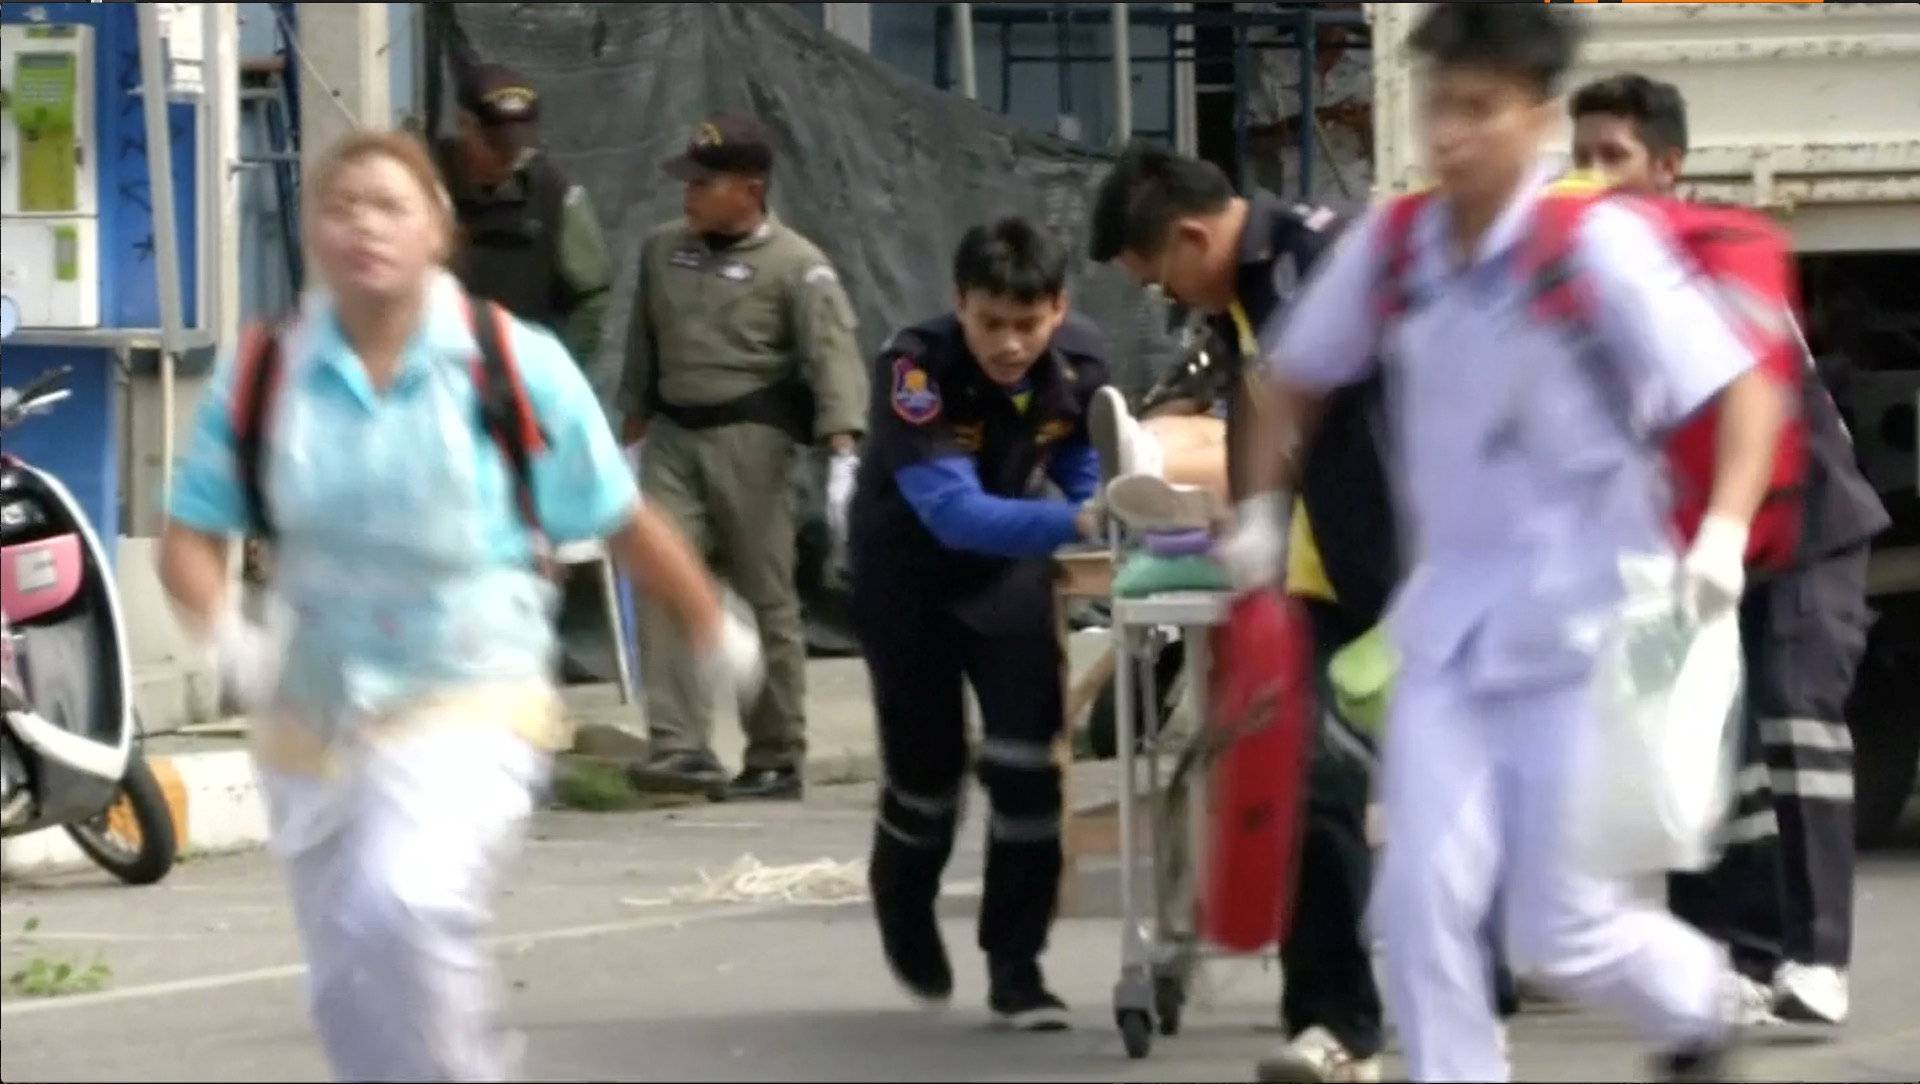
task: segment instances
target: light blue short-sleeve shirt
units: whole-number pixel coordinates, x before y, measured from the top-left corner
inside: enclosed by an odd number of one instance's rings
[[[1591,337],[1535,318],[1517,262],[1537,201],[1553,174],[1542,168],[1490,228],[1472,259],[1462,262],[1450,251],[1446,203],[1434,199],[1413,222],[1408,290],[1417,304],[1383,333],[1373,317],[1383,266],[1380,211],[1356,224],[1306,287],[1267,361],[1277,376],[1298,386],[1322,390],[1357,381],[1384,364],[1393,429],[1390,469],[1411,569],[1392,611],[1396,636],[1410,661],[1438,666],[1463,660],[1474,680],[1497,687],[1582,674],[1597,643],[1598,621],[1619,598],[1619,556],[1672,549],[1658,437],[1692,414],[1752,364],[1750,356],[1667,240],[1637,212],[1622,206],[1599,204],[1584,218],[1577,255],[1595,310]]]
[[[267,450],[262,469],[268,515],[276,531],[275,592],[289,607],[291,628],[282,694],[289,708],[324,719],[382,713],[423,695],[466,683],[544,679],[552,660],[554,591],[532,568],[533,540],[515,505],[509,466],[483,426],[472,367],[477,351],[460,288],[443,273],[430,289],[428,310],[388,390],[376,392],[323,297],[313,296],[281,339],[284,378],[265,426]],[[637,488],[590,386],[556,338],[512,320],[507,341],[549,447],[533,461],[533,483],[541,529],[556,544],[606,537],[625,525],[638,499]],[[175,476],[171,515],[185,526],[215,534],[237,534],[250,526],[235,459],[232,408],[235,367],[230,361],[216,370]]]

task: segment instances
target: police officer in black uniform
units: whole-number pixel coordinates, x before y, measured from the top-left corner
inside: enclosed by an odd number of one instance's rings
[[[945,1000],[953,981],[933,909],[954,839],[968,754],[961,682],[971,683],[980,705],[984,731],[973,758],[992,809],[978,944],[990,959],[990,1009],[1017,1029],[1050,1030],[1066,1027],[1066,1008],[1045,986],[1039,965],[1054,913],[1062,866],[1060,769],[1053,747],[1062,727],[1061,656],[1055,630],[1050,556],[1056,549],[1097,535],[1099,467],[1086,430],[1087,403],[1109,377],[1102,337],[1090,323],[1066,313],[1066,250],[1034,226],[1016,217],[969,231],[955,255],[956,311],[897,333],[876,362],[868,439],[850,517],[854,618],[873,680],[885,775],[869,877],[883,944],[896,978],[922,1000]]]
[[[449,266],[470,294],[497,302],[521,319],[553,331],[595,385],[609,384],[597,376],[603,326],[610,299],[612,268],[602,231],[584,188],[569,182],[538,144],[539,96],[522,75],[499,65],[481,64],[462,74],[454,137],[435,147],[462,234]],[[597,586],[592,577],[569,572],[566,583],[561,674],[569,682],[592,681],[599,675],[582,658],[598,627]]]
[[[611,281],[611,265],[601,228],[584,188],[571,184],[538,144],[539,96],[521,75],[500,65],[482,64],[462,81],[455,137],[436,148],[462,234],[451,267],[471,294],[497,302],[521,319],[545,327],[559,337],[582,367],[590,370],[599,357]]]

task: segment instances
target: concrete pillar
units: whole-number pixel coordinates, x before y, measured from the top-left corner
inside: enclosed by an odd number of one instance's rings
[[[378,3],[300,4],[297,23],[300,75],[302,153],[309,165],[349,131],[362,127],[388,128],[392,119],[388,5]]]
[[[872,53],[872,32],[871,3],[824,3],[823,7],[824,25],[827,30],[865,52]]]
[[[976,59],[972,13],[972,3],[953,3],[954,23],[954,42],[957,54],[958,92],[967,99],[978,100]],[[1003,108],[1008,104],[1002,103]]]

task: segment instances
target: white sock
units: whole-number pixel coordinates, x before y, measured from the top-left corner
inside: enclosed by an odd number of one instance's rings
[[[1164,477],[1165,465],[1164,450],[1157,437],[1136,419],[1129,417],[1125,421],[1130,457],[1133,461],[1132,473],[1146,474],[1156,477]]]
[[[1111,416],[1113,423],[1113,446],[1111,452],[1114,462],[1105,465],[1117,477],[1139,474],[1164,477],[1165,453],[1158,439],[1133,416],[1123,397],[1114,388],[1102,388],[1093,409],[1102,416]]]

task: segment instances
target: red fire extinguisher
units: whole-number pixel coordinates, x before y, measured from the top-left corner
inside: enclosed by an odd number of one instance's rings
[[[1200,936],[1229,952],[1254,953],[1280,942],[1290,926],[1304,822],[1305,796],[1313,733],[1312,627],[1302,604],[1273,592],[1259,592],[1236,601],[1224,625],[1215,630],[1208,741],[1214,754],[1207,797],[1207,840],[1197,917]]]

